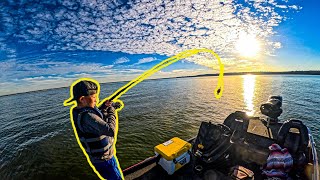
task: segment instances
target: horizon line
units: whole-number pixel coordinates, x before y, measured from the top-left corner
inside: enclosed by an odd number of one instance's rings
[[[305,71],[301,70],[297,70],[293,71],[256,71],[252,72],[248,71],[240,72],[230,72],[224,73],[225,76],[244,75],[250,75],[248,74],[255,75],[300,75],[320,75],[320,70],[309,70]],[[211,76],[217,76],[220,74],[216,73],[212,73],[208,74],[202,74],[186,76],[168,77],[159,78],[155,78],[145,79],[148,80],[158,80],[165,79],[184,78],[200,77]],[[37,92],[39,91],[43,91],[57,89],[66,88],[70,86],[61,86],[63,87],[52,88],[42,89],[30,91],[22,92],[15,93],[9,94],[0,95],[0,97],[4,96],[8,96],[20,94]],[[130,82],[130,80],[127,80],[123,81],[115,81],[100,83],[101,84],[113,83],[126,82]]]

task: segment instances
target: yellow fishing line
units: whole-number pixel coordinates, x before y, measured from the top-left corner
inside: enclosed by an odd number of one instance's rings
[[[114,139],[114,146],[113,144],[114,151],[114,155],[122,177],[124,179],[119,162],[116,156],[116,150],[115,145],[117,140],[118,126],[118,113],[124,106],[124,104],[119,98],[130,89],[136,85],[156,72],[180,60],[194,55],[200,53],[209,53],[213,55],[218,61],[219,66],[220,70],[218,78],[218,82],[214,92],[215,97],[218,99],[222,96],[222,93],[224,89],[223,75],[224,73],[224,67],[219,56],[213,51],[208,49],[190,49],[192,50],[187,50],[180,53],[167,59],[156,65],[136,78],[120,88],[110,96],[106,98],[99,102],[100,84],[96,80],[88,78],[81,78],[72,83],[70,90],[70,98],[64,101],[63,105],[66,106],[73,105],[70,109],[70,118],[71,122],[77,142],[85,155],[89,164],[93,170],[98,176],[102,180],[104,179],[95,168],[91,162],[89,156],[86,152],[81,143],[77,132],[75,126],[72,114],[73,110],[77,105],[76,101],[67,102],[73,99],[73,88],[78,82],[86,80],[94,82],[98,86],[97,93],[97,107],[101,106],[106,100],[112,100],[121,104],[121,107],[115,111],[116,119],[116,129]]]
[[[217,86],[215,89],[214,94],[217,99],[219,99],[222,95],[222,93],[224,89],[223,77],[224,71],[224,67],[219,56],[213,51],[208,49],[190,49],[192,50],[187,50],[180,53],[167,59],[156,65],[141,75],[120,88],[114,93],[110,96],[102,100],[102,102],[112,98],[116,100],[134,86],[150,76],[156,72],[180,60],[192,56],[196,54],[205,52],[208,53],[212,54],[218,61],[219,66],[220,70],[218,80]],[[124,106],[121,106],[121,107],[120,111]]]

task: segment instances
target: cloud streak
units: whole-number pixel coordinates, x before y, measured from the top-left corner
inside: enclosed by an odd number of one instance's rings
[[[120,57],[122,58],[118,58],[114,63],[115,64],[121,64],[126,63],[130,61],[129,59],[125,57]]]
[[[151,57],[145,57],[147,58],[138,59],[140,60],[136,63],[132,65],[138,65],[147,63],[152,62],[157,60],[157,58]]]

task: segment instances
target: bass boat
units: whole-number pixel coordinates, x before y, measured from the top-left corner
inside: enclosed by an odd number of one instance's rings
[[[207,122],[202,122],[197,136],[186,141],[176,137],[154,147],[155,155],[146,159],[123,170],[124,175],[126,180],[135,179],[202,179],[206,180],[251,179],[295,179],[320,180],[319,174],[317,154],[314,140],[308,127],[299,119],[290,119],[280,123],[278,119],[282,112],[282,96],[271,96],[267,103],[261,105],[260,110],[265,117],[252,117],[241,111],[237,111],[229,115],[222,124]]]

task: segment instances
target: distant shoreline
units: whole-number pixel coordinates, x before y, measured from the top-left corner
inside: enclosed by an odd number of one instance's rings
[[[224,76],[231,76],[246,75],[250,74],[251,75],[320,75],[320,71],[288,71],[284,72],[238,72],[224,73]],[[183,78],[198,77],[215,76],[219,76],[219,74],[217,73],[215,74],[207,74],[193,75],[187,76],[171,77],[165,78],[151,79],[147,79],[150,80],[166,79],[179,78]]]
[[[225,76],[240,75],[245,75],[249,74],[254,75],[320,75],[320,71],[286,71],[282,72],[236,72],[224,73]],[[217,76],[220,74],[203,74],[199,75],[187,76],[176,77],[176,78],[193,77],[211,76]]]
[[[236,72],[224,73],[224,76],[247,75],[249,74],[254,75],[320,75],[320,71],[285,71],[283,72]],[[200,77],[213,76],[217,76],[220,74],[202,74],[198,75],[185,76],[173,77],[162,78],[152,79],[145,79],[147,80],[151,80],[168,79],[181,78]],[[66,87],[61,87],[46,89],[37,90],[33,91],[23,92],[16,93],[3,95],[0,95],[0,97],[4,96],[8,96],[20,94],[36,92],[40,91],[44,91],[54,89],[67,88],[70,86],[64,86]],[[130,82],[128,81],[119,81],[115,82],[111,82],[101,83],[102,84],[112,83],[125,82]]]

